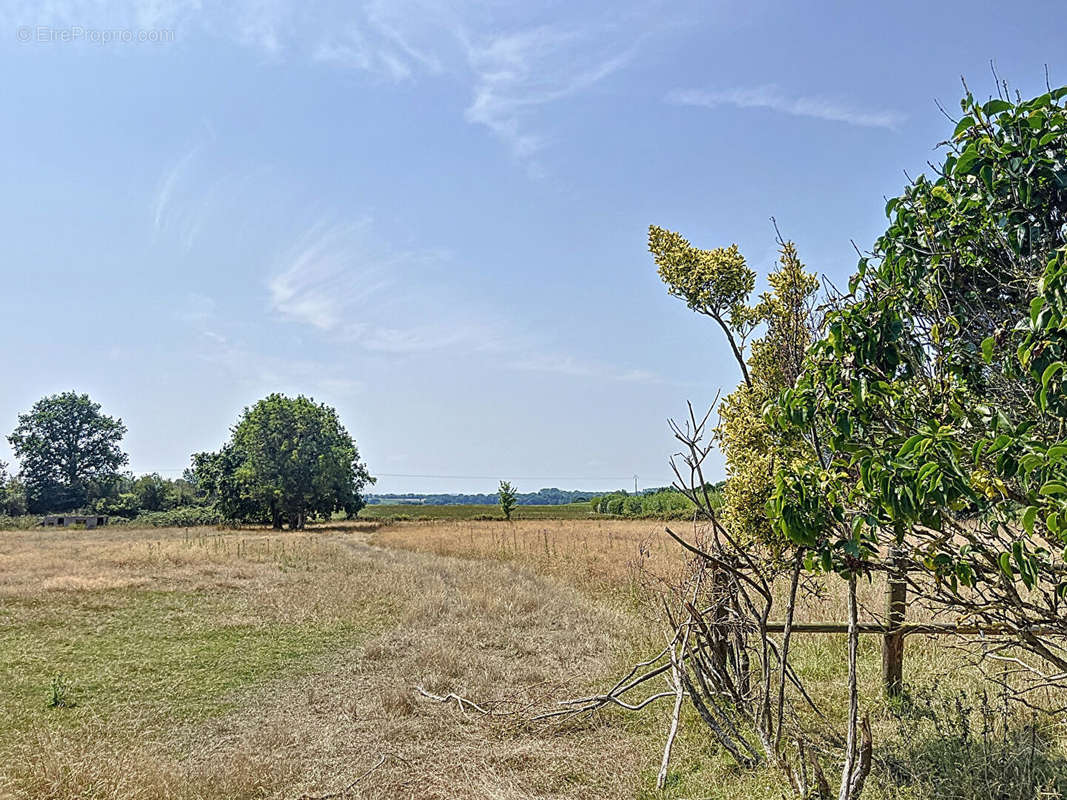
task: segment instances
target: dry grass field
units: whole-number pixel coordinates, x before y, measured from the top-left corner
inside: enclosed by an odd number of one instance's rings
[[[369,547],[363,525],[298,532],[112,529],[68,532],[7,532],[0,534],[0,714],[0,796],[24,798],[177,798],[314,797],[339,792],[384,758],[380,767],[341,797],[632,797],[640,761],[633,734],[592,723],[567,729],[528,727],[518,715],[466,713],[416,694],[416,685],[438,695],[456,691],[499,713],[543,705],[560,696],[586,691],[614,667],[616,655],[609,631],[627,628],[626,615],[591,601],[572,588],[510,564],[451,559]]]
[[[640,715],[611,713],[563,724],[531,723],[531,710],[551,708],[557,700],[604,689],[627,665],[660,646],[648,590],[685,565],[681,553],[661,534],[662,522],[615,520],[331,524],[301,532],[184,530],[0,531],[0,798],[204,798],[581,798],[780,797],[771,773],[741,774],[710,745],[697,720],[685,719],[667,790],[653,789],[667,707],[655,705]],[[1066,783],[1060,732],[1040,727],[1018,742],[1008,729],[969,727],[984,711],[961,715],[952,709],[961,696],[978,709],[975,679],[958,654],[917,637],[908,644],[907,676],[916,683],[916,701],[905,708],[878,700],[879,655],[875,636],[862,646],[863,675],[881,756],[866,797],[1057,797]],[[843,714],[843,642],[825,635],[801,641],[797,664],[833,720]],[[839,591],[801,611],[807,619],[843,618]],[[437,696],[457,693],[493,713],[487,714],[424,697],[417,687]],[[864,588],[872,615],[881,605],[880,586]]]
[[[860,640],[860,679],[877,746],[874,769],[863,796],[873,798],[935,798],[1024,800],[1067,797],[1067,721],[1035,715],[1026,709],[1006,705],[975,667],[976,644],[944,637],[914,636],[907,639],[905,665],[906,695],[890,701],[881,694],[881,638],[867,635]],[[517,563],[581,589],[592,596],[619,603],[642,621],[629,639],[629,665],[662,647],[654,599],[659,581],[669,582],[685,568],[685,553],[663,533],[664,524],[693,539],[692,524],[643,520],[591,520],[587,521],[520,521],[507,525],[482,522],[426,522],[384,527],[371,540],[387,546],[463,558]],[[654,792],[654,772],[645,772],[640,783],[641,797],[782,798],[776,775],[762,772],[742,774],[708,744],[702,725],[693,713],[685,722],[666,791]],[[797,635],[793,662],[834,729],[843,730],[847,704],[844,636]],[[832,576],[813,583],[814,593],[803,596],[795,616],[798,622],[841,621],[847,619],[844,584]],[[877,576],[859,586],[862,622],[884,620],[885,580]],[[647,750],[663,746],[659,738],[668,725],[665,707],[650,708],[640,723]],[[911,604],[907,610],[910,623],[936,619],[930,610]],[[1067,703],[1067,698],[1047,696],[1036,700],[1050,707]]]

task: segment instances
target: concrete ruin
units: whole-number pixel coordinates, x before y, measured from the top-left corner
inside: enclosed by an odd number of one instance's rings
[[[102,515],[54,514],[56,515],[48,515],[40,519],[39,526],[52,527],[66,527],[83,526],[87,529],[92,529],[105,526],[108,521],[108,516]]]

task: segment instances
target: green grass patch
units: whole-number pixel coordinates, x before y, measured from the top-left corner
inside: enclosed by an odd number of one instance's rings
[[[5,614],[0,619],[0,715],[0,749],[37,724],[66,728],[94,718],[124,729],[133,719],[147,723],[163,718],[184,722],[222,713],[233,707],[241,691],[274,678],[308,671],[327,653],[358,644],[374,626],[368,618],[292,624],[259,620],[240,604],[236,593],[110,591],[51,594],[47,600],[5,600]]]

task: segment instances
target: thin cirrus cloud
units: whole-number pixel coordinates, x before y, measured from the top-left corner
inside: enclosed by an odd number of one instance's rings
[[[667,94],[666,100],[671,104],[712,108],[728,106],[744,109],[765,109],[785,114],[847,124],[855,126],[896,130],[906,119],[905,115],[894,110],[882,109],[861,109],[826,97],[802,95],[790,97],[774,84],[752,88],[736,88],[712,91],[696,89],[676,89]]]
[[[279,237],[234,238],[250,247],[244,258],[250,262],[265,261],[261,282],[273,323],[290,323],[309,328],[330,341],[372,352],[399,355],[441,351],[492,354],[521,347],[524,340],[474,298],[464,296],[449,278],[455,271],[447,270],[450,254],[441,250],[403,248],[385,240],[368,216],[338,223],[328,214],[295,234],[281,231]],[[220,176],[208,168],[211,154],[198,146],[165,167],[148,206],[151,234],[162,244],[180,243],[188,250],[197,246],[201,228],[208,224],[231,233],[248,227],[247,209],[255,207],[249,196],[267,207],[287,208],[293,201],[272,188],[269,169],[244,178]],[[192,294],[173,316],[200,331],[222,324],[215,313],[215,298]],[[397,320],[418,320],[410,325],[397,324]]]
[[[177,186],[188,170],[196,155],[199,148],[195,146],[177,160],[174,165],[164,172],[155,191],[151,207],[151,212],[153,223],[153,229],[157,233],[163,230]]]
[[[589,378],[629,383],[644,383],[657,384],[666,382],[661,376],[649,371],[632,369],[623,369],[600,363],[582,360],[570,355],[549,354],[529,356],[517,359],[509,364],[511,368],[520,371],[558,374],[570,377]]]
[[[484,126],[507,143],[517,158],[529,158],[544,146],[544,139],[532,131],[532,118],[538,109],[586,91],[624,67],[631,61],[636,51],[636,43],[622,43],[594,28],[562,29],[543,26],[508,34],[492,36],[479,43],[473,43],[464,36],[464,47],[469,65],[475,76],[472,101],[465,111],[466,121]]]
[[[334,331],[348,324],[354,310],[374,294],[388,287],[393,279],[392,272],[408,258],[407,254],[377,254],[369,242],[371,221],[366,218],[356,223],[330,226],[322,223],[312,227],[283,259],[284,266],[269,279],[267,285],[272,309],[288,319],[310,325],[322,331]]]
[[[656,0],[629,0],[613,8],[613,18],[623,21],[612,25],[575,7],[561,7],[552,26],[543,24],[543,16],[536,7],[500,0],[366,0],[356,3],[333,0],[236,0],[232,3],[208,4],[193,0],[56,0],[44,5],[18,1],[6,11],[0,7],[0,20],[12,24],[74,25],[101,28],[151,28],[172,30],[179,41],[202,35],[256,51],[270,60],[300,59],[333,68],[358,71],[385,83],[413,83],[432,78],[446,78],[465,86],[469,99],[455,110],[469,123],[483,128],[505,144],[515,160],[530,166],[549,141],[548,107],[587,92],[630,64],[651,30],[668,25]]]
[[[446,303],[443,287],[436,286],[432,275],[448,256],[438,251],[400,250],[385,244],[376,235],[369,217],[351,224],[315,224],[286,254],[266,284],[271,310],[288,321],[308,326],[339,342],[353,344],[367,351],[392,354],[410,354],[449,350],[490,353],[503,349],[508,336],[485,314],[481,313],[466,299],[449,295]],[[414,317],[422,322],[400,328],[389,320]]]
[[[337,398],[358,394],[366,390],[366,382],[339,374],[334,363],[272,355],[247,346],[213,330],[202,330],[201,334],[202,346],[199,357],[206,363],[213,365],[224,373],[228,379],[252,391],[281,391],[295,394],[303,392]]]
[[[215,219],[240,202],[240,198],[247,196],[251,185],[265,170],[258,168],[239,173],[217,169],[209,160],[214,133],[208,127],[207,135],[164,169],[148,202],[148,212],[153,240],[165,239],[188,252],[197,244],[202,232]]]
[[[643,370],[625,369],[545,350],[543,344],[490,315],[470,299],[446,293],[429,278],[427,267],[445,259],[441,254],[395,251],[377,241],[369,218],[353,224],[314,226],[287,254],[281,267],[267,282],[271,309],[286,320],[308,326],[329,339],[374,353],[397,356],[447,352],[468,358],[476,353],[484,362],[519,371],[557,374],[569,377],[636,383],[663,383],[659,375]],[[420,319],[421,323],[400,328],[387,320],[409,317]]]

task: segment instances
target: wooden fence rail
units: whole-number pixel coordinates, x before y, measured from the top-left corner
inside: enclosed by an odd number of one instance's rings
[[[1009,625],[972,625],[952,623],[912,623],[900,622],[894,625],[883,623],[857,623],[857,632],[862,635],[883,635],[883,687],[888,696],[898,695],[903,687],[903,648],[904,636],[915,635],[996,636],[1017,633],[1017,629]],[[792,634],[847,634],[849,629],[848,623],[824,622],[794,622],[791,627]],[[1026,629],[1028,633],[1039,635],[1064,635],[1063,629],[1039,626]],[[769,621],[766,625],[767,633],[784,633],[785,621]],[[706,623],[713,627],[715,623]]]
[[[886,623],[859,623],[856,628],[860,634],[882,635],[883,687],[888,696],[899,695],[903,687],[904,637],[915,634],[936,635],[963,635],[994,636],[1016,633],[1017,629],[1009,625],[989,625],[983,626],[952,623],[906,623],[907,586],[902,577],[908,568],[898,554],[892,553],[890,557],[891,570],[886,593]],[[795,623],[791,627],[791,632],[799,634],[848,634],[849,626],[845,623],[821,622]],[[1063,635],[1063,630],[1037,626],[1026,631],[1038,635]],[[785,622],[776,621],[767,623],[767,632],[782,633],[785,628]]]

